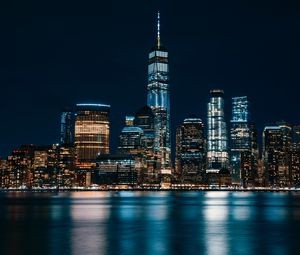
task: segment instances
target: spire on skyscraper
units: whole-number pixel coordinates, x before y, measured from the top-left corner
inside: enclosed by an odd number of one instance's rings
[[[160,48],[160,13],[158,10],[157,19],[157,47]]]

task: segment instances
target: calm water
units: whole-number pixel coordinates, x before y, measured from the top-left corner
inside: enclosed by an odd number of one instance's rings
[[[203,192],[76,192],[72,193],[0,193],[0,254],[131,254],[231,254],[300,254],[300,193]]]

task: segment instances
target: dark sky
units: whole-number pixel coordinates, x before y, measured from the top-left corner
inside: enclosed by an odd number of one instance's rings
[[[0,155],[5,156],[16,146],[27,143],[40,144],[51,144],[59,141],[59,119],[60,111],[64,106],[73,105],[78,102],[101,102],[111,104],[112,147],[115,147],[118,134],[123,125],[124,115],[133,113],[146,103],[147,63],[148,52],[155,42],[155,26],[157,9],[161,10],[161,33],[162,43],[168,48],[170,55],[171,94],[171,108],[173,135],[177,124],[190,114],[198,114],[206,123],[206,107],[209,89],[215,87],[223,88],[226,94],[227,120],[230,120],[230,97],[248,95],[252,103],[252,114],[261,132],[264,125],[283,119],[295,124],[300,124],[300,105],[299,101],[300,85],[300,6],[299,1],[255,0],[226,1],[222,0],[198,1],[163,0],[159,1],[141,0],[123,1],[59,1],[20,1],[1,8],[0,23],[1,32],[0,47],[0,81],[1,87],[0,110],[1,115],[0,136]]]

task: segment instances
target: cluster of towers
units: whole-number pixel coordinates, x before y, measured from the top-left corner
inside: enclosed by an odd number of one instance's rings
[[[229,186],[233,185],[248,187],[266,186],[287,187],[297,186],[300,178],[300,127],[290,125],[284,122],[279,122],[275,125],[265,127],[263,134],[263,147],[261,155],[259,154],[258,133],[250,113],[250,104],[247,96],[235,97],[231,99],[232,116],[229,126],[226,121],[224,107],[224,91],[220,89],[211,89],[207,106],[207,123],[203,122],[197,115],[192,115],[187,118],[176,128],[176,143],[175,164],[171,163],[170,92],[168,56],[168,50],[161,45],[160,34],[160,16],[158,12],[157,33],[157,43],[149,52],[148,67],[147,104],[138,109],[134,115],[125,117],[125,127],[120,131],[117,152],[112,154],[110,148],[110,105],[85,103],[77,104],[74,109],[66,109],[61,113],[60,144],[51,146],[42,146],[24,145],[14,151],[7,161],[0,161],[0,181],[2,187],[14,187],[38,185],[86,186],[94,184],[105,184],[136,183],[140,184],[166,182],[181,184],[191,184]]]

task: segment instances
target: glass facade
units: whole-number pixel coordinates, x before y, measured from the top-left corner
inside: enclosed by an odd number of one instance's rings
[[[275,126],[269,126],[265,127],[263,134],[263,158],[265,166],[266,173],[268,177],[269,185],[274,186],[286,186],[290,185],[292,180],[291,163],[292,133],[292,126],[282,122]]]
[[[204,130],[204,126],[202,120],[196,116],[192,116],[185,119],[183,123],[177,128],[176,137],[176,172],[180,177],[185,178],[189,175],[193,175],[197,177],[205,172],[206,154],[205,145]]]
[[[69,109],[64,109],[61,114],[60,131],[60,143],[65,145],[69,145],[73,143],[74,124],[74,116],[73,112]]]
[[[92,161],[96,159],[98,154],[108,154],[109,152],[110,125],[109,119],[110,109],[110,105],[96,104],[77,104],[76,114],[75,119],[75,144],[78,162],[83,161],[87,162]]]
[[[143,131],[140,127],[132,126],[127,126],[123,128],[119,137],[119,143],[118,150],[120,154],[129,155],[137,155],[143,153],[143,143],[142,145],[143,137]]]
[[[155,169],[157,169],[156,165],[156,161],[155,157],[154,148],[155,133],[154,126],[155,117],[152,110],[149,106],[146,105],[138,110],[135,115],[134,121],[134,125],[139,127],[143,130],[144,136],[143,134],[142,142],[145,152],[147,168],[147,174],[150,175],[154,175],[155,173]]]
[[[208,117],[207,121],[208,125],[207,130],[208,131],[207,136],[207,157],[208,169],[217,169],[228,168],[229,159],[228,156],[228,144],[227,131],[224,112],[224,94],[223,90],[215,89],[210,91],[210,99],[208,105]]]
[[[153,47],[149,55],[148,69],[147,104],[152,110],[155,117],[154,123],[155,135],[154,146],[154,150],[157,156],[157,166],[158,170],[162,169],[171,168],[171,152],[170,129],[170,100],[169,77],[168,56],[168,52],[165,48],[160,45],[159,22],[158,23],[158,32],[157,45]]]

